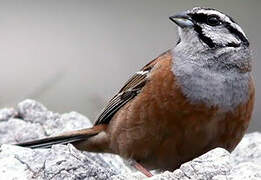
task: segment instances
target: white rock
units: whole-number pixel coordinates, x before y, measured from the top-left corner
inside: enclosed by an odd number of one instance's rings
[[[0,122],[0,143],[12,143],[28,141],[28,140],[40,138],[45,136],[45,132],[43,128],[40,124],[28,122],[20,119],[11,119],[9,120]]]
[[[229,180],[260,180],[261,178],[261,166],[250,162],[244,162],[246,163],[241,163],[238,165],[232,168],[232,169],[229,176],[226,178]]]
[[[230,161],[230,154],[229,152],[225,150],[220,148],[217,148],[189,162],[183,164],[180,168],[176,170],[172,173],[168,172],[162,173],[164,174],[157,175],[149,179],[157,180],[155,179],[159,179],[164,180],[171,179],[183,180],[194,179],[207,180],[212,179],[216,176],[220,175],[224,175],[228,174],[231,168]]]
[[[132,173],[132,168],[128,167],[123,159],[116,155],[81,152],[76,149],[71,145],[58,145],[54,146],[50,149],[33,149],[24,148],[12,145],[2,145],[0,149],[0,179],[54,179],[58,180],[63,179],[106,179],[123,180],[128,179],[135,180],[148,179],[144,175],[139,172]],[[221,148],[217,148],[189,162],[185,163],[178,169],[173,172],[153,173],[156,175],[149,179],[154,180],[158,179],[165,180],[173,179],[174,180],[187,180],[196,179],[206,180],[210,179],[215,180],[241,180],[252,179],[254,180],[261,179],[261,133],[255,133],[247,134],[232,154]],[[88,128],[92,125],[89,119],[79,113],[74,112],[63,114],[53,113],[40,103],[33,100],[26,100],[18,104],[17,110],[14,108],[8,108],[0,110],[0,143],[9,143],[22,142],[76,129]]]
[[[71,145],[66,146],[62,145],[58,145],[54,146],[50,149],[39,149],[35,150],[9,145],[2,145],[1,149],[0,158],[0,173],[1,177],[7,177],[13,179],[20,176],[26,179],[54,179],[58,180],[67,179],[87,179],[91,178],[98,179],[107,179],[117,173],[117,171],[107,166],[106,168],[102,167],[94,160],[90,158],[85,154],[77,150]]]
[[[13,108],[3,108],[5,109],[1,109],[0,112],[0,121],[5,121],[18,115],[18,112]]]
[[[242,140],[236,148],[232,153],[233,164],[236,165],[237,165],[240,163],[247,162],[251,162],[255,164],[257,164],[261,166],[261,133],[259,132],[253,132],[255,133],[246,134]]]

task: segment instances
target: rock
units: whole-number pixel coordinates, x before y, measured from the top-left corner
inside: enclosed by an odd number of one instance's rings
[[[71,145],[58,145],[54,146],[50,149],[34,149],[24,148],[12,145],[2,145],[0,151],[0,175],[1,179],[85,179],[107,179],[114,175],[124,173],[130,173],[131,171],[124,163],[124,161],[117,155],[82,152],[78,151]],[[47,136],[67,131],[91,127],[92,124],[88,118],[76,112],[74,112],[63,114],[53,113],[40,103],[33,100],[26,100],[18,104],[17,111],[14,109],[4,109],[0,110],[0,117],[2,117],[0,124],[0,143],[13,143],[22,142]]]
[[[0,143],[12,143],[28,141],[28,140],[40,138],[45,136],[45,131],[43,127],[40,124],[36,123],[27,122],[20,119],[14,118],[13,118],[6,121],[0,122]]]
[[[229,175],[225,178],[222,179],[226,180],[224,179],[233,180],[260,180],[261,178],[261,166],[255,164],[250,162],[244,162],[246,163],[241,163],[234,167],[232,169]]]
[[[18,104],[18,108],[7,108],[0,110],[0,143],[6,143],[0,147],[0,179],[54,179],[58,180],[63,179],[108,179],[121,180],[130,179],[134,180],[149,179],[155,180],[159,179],[163,180],[168,179],[179,180],[199,179],[206,180],[210,179],[215,180],[232,180],[261,179],[261,133],[255,133],[247,134],[236,148],[232,154],[221,148],[217,148],[189,162],[185,163],[178,169],[173,172],[153,172],[154,176],[151,178],[147,178],[139,172],[135,171],[127,166],[125,161],[117,155],[92,153],[79,151],[71,145],[56,145],[49,149],[32,149],[15,146],[10,144],[39,138],[67,131],[91,127],[92,125],[88,118],[76,112],[61,114],[52,112],[40,103],[33,100],[26,100]]]
[[[173,172],[166,171],[166,172],[156,175],[148,179],[153,180],[167,180],[171,179],[176,180],[186,180],[193,179],[207,180],[215,178],[216,176],[229,174],[231,168],[230,159],[230,153],[227,151],[221,148],[217,148],[189,162],[185,163],[178,169]],[[122,175],[118,176],[113,177],[114,180],[123,180]],[[134,175],[136,176],[132,176],[131,179],[142,179],[141,177],[136,174]]]
[[[229,153],[229,152],[225,150],[220,148],[215,148],[217,149],[212,150],[205,154],[189,162],[185,163],[178,169],[173,172],[165,172],[148,179],[153,180],[170,180],[168,179],[177,180],[191,180],[189,179],[212,180],[257,180],[261,179],[261,166],[257,164],[251,162],[247,162],[239,163],[237,166],[232,163],[234,156]]]
[[[0,164],[4,165],[4,171],[1,166],[0,175],[1,179],[13,179],[16,177],[20,178],[21,177],[29,179],[54,179],[58,180],[69,179],[107,179],[113,175],[118,174],[117,170],[109,167],[104,168],[97,163],[95,161],[84,154],[77,150],[71,145],[66,146],[62,145],[56,145],[49,149],[45,149],[33,150],[26,148],[16,147],[9,145],[4,145],[1,147],[0,160]],[[10,150],[12,153],[11,155]]]
[[[231,168],[230,161],[230,153],[227,151],[221,148],[217,148],[213,150],[212,150],[205,154],[189,162],[185,163],[177,170],[173,171],[174,176],[178,179],[187,179],[188,177],[192,179],[199,179],[206,180],[213,179],[215,176],[220,175],[224,175],[228,174]]]
[[[18,115],[18,112],[13,108],[3,108],[5,109],[1,109],[0,112],[0,121],[4,121],[14,117]]]
[[[127,173],[114,176],[111,177],[112,180],[142,180],[149,179],[151,178],[146,178],[142,173],[138,172],[133,172],[135,173]]]
[[[261,133],[259,132],[253,132],[255,133],[247,134],[246,134],[242,140],[235,149],[232,153],[233,164],[236,165],[246,162],[251,162],[253,163],[261,166]]]

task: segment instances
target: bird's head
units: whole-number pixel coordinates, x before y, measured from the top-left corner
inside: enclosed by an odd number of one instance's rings
[[[191,61],[196,62],[204,66],[215,69],[223,69],[221,70],[231,69],[238,70],[243,72],[247,71],[251,71],[251,53],[249,49],[249,41],[241,27],[229,16],[215,9],[211,8],[207,8],[195,7],[196,8],[182,12],[170,17],[170,19],[178,25],[179,40],[175,48],[177,53],[179,53],[183,60],[187,59]]]
[[[249,42],[245,34],[240,26],[229,16],[219,11],[212,8],[203,8],[198,7],[182,12],[170,17],[171,20],[176,23],[179,27],[178,29],[180,38],[180,42],[185,41],[190,41],[187,43],[191,43],[191,40],[196,39],[208,46],[209,48],[228,47],[235,47],[244,46],[249,47]]]

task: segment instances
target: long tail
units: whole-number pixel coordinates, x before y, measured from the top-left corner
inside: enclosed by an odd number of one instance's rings
[[[80,130],[73,131],[56,136],[44,138],[43,139],[35,140],[27,142],[15,144],[16,145],[24,147],[35,148],[49,148],[53,145],[60,144],[65,144],[82,141],[87,139],[98,134],[100,132],[104,130],[105,130],[106,126],[102,125],[98,125],[91,128]]]

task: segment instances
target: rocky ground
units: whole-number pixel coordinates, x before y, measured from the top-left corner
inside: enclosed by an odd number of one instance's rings
[[[26,100],[18,104],[16,108],[6,108],[0,110],[0,143],[2,144],[0,150],[0,179],[13,179],[52,179],[56,180],[69,179],[112,179],[117,180],[134,179],[147,179],[143,175],[126,165],[127,163],[118,156],[109,154],[100,154],[77,151],[72,145],[56,145],[49,149],[31,149],[15,146],[10,144],[18,142],[22,142],[33,139],[36,139],[70,130],[91,127],[91,122],[81,114],[74,112],[63,114],[54,113],[50,111],[40,103],[33,100]],[[211,179],[216,180],[236,180],[261,179],[261,133],[255,132],[245,136],[232,154],[223,149],[219,148],[213,150],[189,162],[185,163],[178,169],[173,172],[152,172],[156,175],[149,179],[155,180],[158,179],[165,180],[169,179],[178,180],[200,179],[207,180]]]

